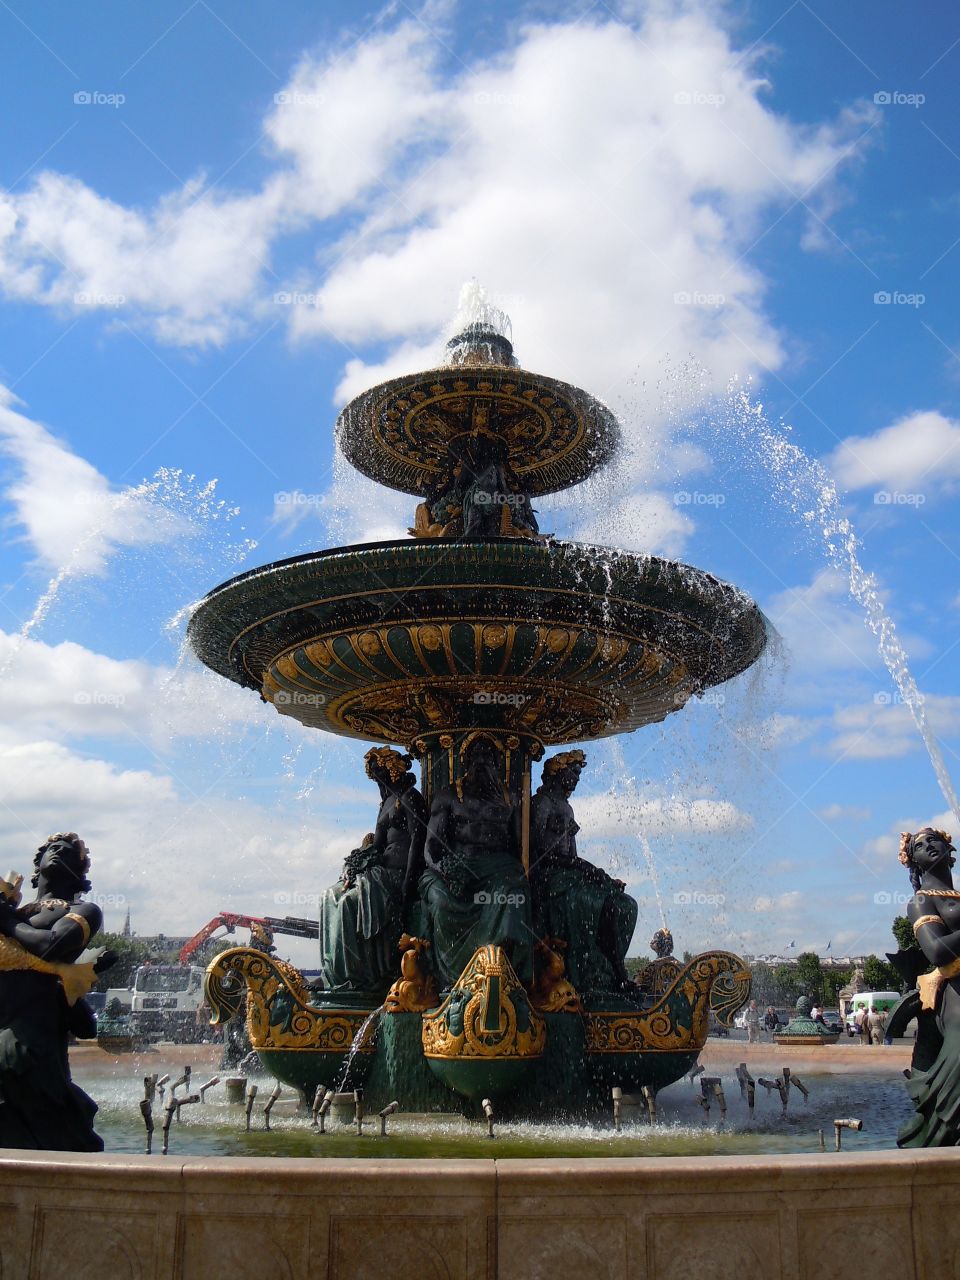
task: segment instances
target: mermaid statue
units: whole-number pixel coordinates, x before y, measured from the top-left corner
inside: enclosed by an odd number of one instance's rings
[[[960,892],[953,887],[954,846],[948,833],[928,827],[901,836],[900,861],[908,869],[915,893],[906,908],[916,939],[933,970],[917,979],[921,1007],[917,1020],[925,1025],[922,1049],[919,1036],[906,1086],[915,1108],[914,1115],[898,1131],[898,1147],[960,1146]]]
[[[0,887],[0,1147],[38,1150],[101,1151],[104,1144],[92,1127],[97,1105],[72,1081],[68,1059],[69,1035],[88,1040],[96,1036],[96,1021],[84,998],[99,974],[116,961],[116,955],[104,948],[93,953],[89,963],[76,963],[103,921],[97,904],[82,901],[80,895],[90,890],[88,850],[78,834],[70,832],[50,836],[36,853],[32,883],[38,891],[36,901],[21,907],[21,878],[10,872]]]
[[[379,787],[381,799],[375,830],[346,858],[339,883],[323,892],[319,906],[320,966],[324,986],[329,989],[356,990],[382,994],[397,975],[399,940],[403,932],[405,912],[413,897],[420,872],[426,828],[426,806],[410,767],[413,758],[388,747],[377,747],[365,753],[366,773]]]

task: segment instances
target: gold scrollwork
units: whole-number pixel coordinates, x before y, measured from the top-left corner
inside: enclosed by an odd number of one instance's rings
[[[325,1010],[309,1005],[302,975],[292,966],[252,948],[231,948],[217,956],[207,969],[205,984],[206,998],[213,1011],[212,1025],[220,1025],[236,1016],[245,1000],[247,1029],[253,1049],[281,1049],[347,1053],[369,1015],[369,1010]],[[358,1053],[373,1053],[372,1035],[359,1046]]]
[[[732,952],[706,952],[688,963],[653,1007],[647,1010],[627,1011],[590,1010],[584,1015],[587,1052],[599,1054],[660,1052],[698,1052],[706,1041],[711,1010],[723,1025],[729,1026],[735,1014],[750,996],[750,973],[743,961]]]
[[[546,1025],[542,1017],[529,1004],[526,994],[503,949],[493,944],[478,949],[443,1003],[435,1012],[424,1014],[422,1021],[422,1043],[425,1057],[437,1059],[530,1059],[542,1056],[546,1042]]]

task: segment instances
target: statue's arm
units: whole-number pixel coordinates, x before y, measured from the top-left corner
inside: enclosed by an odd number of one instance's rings
[[[58,909],[56,917],[51,919],[51,911],[38,912],[32,919],[32,923],[6,909],[0,916],[0,931],[13,938],[30,953],[45,960],[72,962],[80,955],[102,924],[102,913],[94,903],[70,903],[67,910]]]
[[[957,959],[960,954],[960,931],[951,931],[940,915],[936,899],[926,898],[921,889],[907,905],[907,915],[913,924],[916,938],[924,954],[933,965],[944,966]]]
[[[424,865],[424,849],[427,831],[428,816],[425,802],[419,791],[412,790],[403,797],[402,803],[406,812],[409,837],[408,857],[403,888],[404,900],[411,898]]]
[[[447,839],[450,811],[450,797],[439,796],[431,807],[423,850],[426,864],[429,868],[436,868],[448,849]]]

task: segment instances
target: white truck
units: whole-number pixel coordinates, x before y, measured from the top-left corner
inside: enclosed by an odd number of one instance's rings
[[[197,1039],[197,1013],[204,1001],[204,969],[195,966],[175,964],[144,964],[137,969],[130,995],[130,1013],[134,1032],[156,1038],[185,1042]]]

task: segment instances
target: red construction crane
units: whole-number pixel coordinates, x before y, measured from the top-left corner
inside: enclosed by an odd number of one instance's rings
[[[319,938],[319,922],[297,918],[255,917],[222,911],[184,944],[179,954],[179,963],[183,965],[189,964],[193,955],[219,928],[223,927],[227,934],[233,934],[238,926],[251,931],[251,945],[265,951],[273,951],[273,936],[277,934],[306,938]]]

